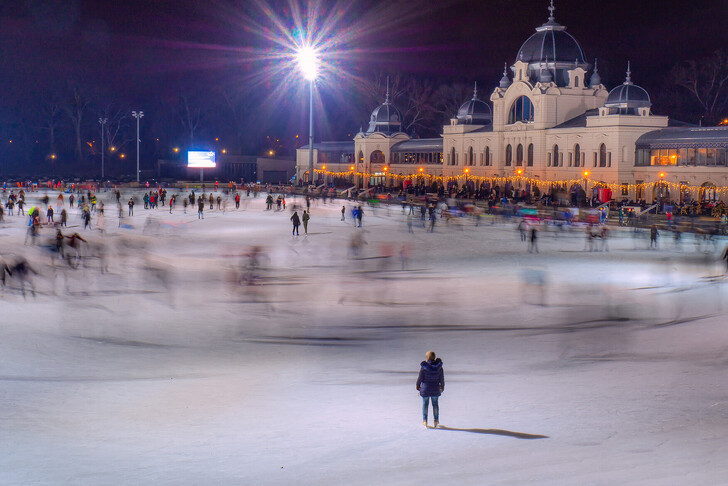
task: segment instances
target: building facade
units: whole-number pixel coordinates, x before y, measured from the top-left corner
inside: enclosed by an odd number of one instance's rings
[[[540,192],[557,189],[603,199],[687,202],[725,200],[728,190],[728,128],[689,126],[652,113],[649,93],[633,82],[628,62],[624,83],[609,90],[601,83],[596,60],[593,65],[587,61],[579,43],[555,20],[553,3],[549,8],[550,16],[522,45],[508,73],[508,67],[487,102],[479,98],[477,89],[442,130],[441,138],[413,139],[402,131],[402,114],[387,96],[384,102],[372,112],[368,128],[347,142],[325,142],[314,145],[315,180],[365,186],[381,185],[404,188],[410,184],[481,187]],[[297,178],[308,181],[308,146],[297,151]]]

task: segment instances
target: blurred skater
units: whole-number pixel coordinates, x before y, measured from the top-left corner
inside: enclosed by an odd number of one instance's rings
[[[304,210],[302,216],[302,221],[305,235],[307,235],[307,229],[308,223],[310,219],[310,215],[308,211]]]
[[[294,212],[290,219],[292,222],[293,226],[292,235],[298,236],[299,235],[299,231],[300,219],[297,213],[297,211],[294,211]]]

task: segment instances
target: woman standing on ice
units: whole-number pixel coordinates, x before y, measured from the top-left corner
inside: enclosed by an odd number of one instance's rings
[[[439,425],[439,409],[438,398],[444,390],[445,383],[444,378],[443,364],[441,358],[436,358],[435,351],[428,351],[425,356],[426,360],[421,363],[421,367],[417,381],[416,386],[423,400],[423,406],[422,410],[423,418],[423,423],[427,428],[427,423],[429,402],[431,399],[434,419],[434,429]]]

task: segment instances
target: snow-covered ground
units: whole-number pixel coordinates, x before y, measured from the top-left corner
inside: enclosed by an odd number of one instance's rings
[[[90,241],[86,260],[76,271],[55,259],[47,248],[24,246],[26,218],[6,216],[0,227],[0,256],[10,263],[24,255],[39,274],[32,276],[37,295],[22,297],[15,277],[0,294],[0,484],[97,485],[410,485],[433,484],[474,485],[707,485],[728,484],[728,327],[721,253],[726,242],[701,243],[686,235],[677,249],[669,235],[661,235],[657,252],[628,231],[613,231],[608,251],[586,252],[583,231],[540,231],[539,254],[529,254],[513,223],[459,220],[447,227],[441,220],[430,234],[415,219],[411,235],[401,208],[365,208],[363,229],[340,219],[341,201],[313,206],[308,236],[290,236],[291,200],[287,212],[264,211],[264,198],[244,199],[240,210],[205,211],[205,220],[197,220],[196,210],[144,210],[141,203],[119,229],[111,193],[106,193],[106,235],[84,229],[74,209],[66,233],[77,231]],[[443,359],[447,386],[440,401],[442,429],[424,429],[415,382],[420,362],[431,348]],[[252,246],[263,246],[264,255],[248,286],[247,256]],[[357,234],[363,237],[361,254],[353,259],[350,244]],[[50,241],[54,232],[46,228],[41,239]]]

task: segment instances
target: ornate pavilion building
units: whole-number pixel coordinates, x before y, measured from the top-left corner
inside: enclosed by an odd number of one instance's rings
[[[441,137],[429,139],[412,138],[402,131],[402,114],[387,96],[384,102],[372,112],[367,130],[358,132],[353,141],[314,143],[315,179],[320,181],[398,187],[416,184],[468,185],[475,188],[481,185],[525,191],[540,190],[586,191],[589,197],[598,193],[601,199],[661,201],[714,200],[728,198],[728,128],[689,126],[652,113],[649,93],[633,82],[628,62],[624,83],[609,90],[602,84],[595,59],[594,66],[588,62],[580,45],[555,19],[552,2],[549,17],[522,45],[508,73],[507,66],[499,83],[492,92],[488,102],[479,98],[477,88],[442,131]],[[297,151],[297,178],[308,181],[308,145]]]

